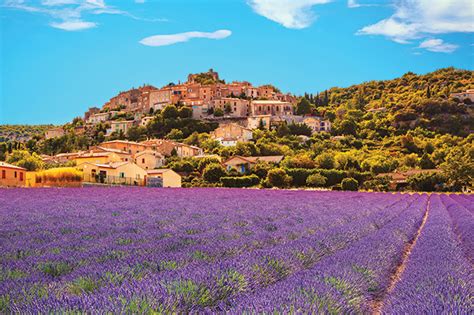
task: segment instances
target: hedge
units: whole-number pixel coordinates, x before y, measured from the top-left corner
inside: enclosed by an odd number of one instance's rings
[[[229,176],[223,177],[222,176],[220,180],[224,187],[239,187],[237,188],[246,187],[250,187],[258,185],[260,181],[260,179],[257,175],[253,174],[252,175],[237,177],[231,177]]]
[[[296,187],[301,187],[306,186],[306,181],[309,176],[315,174],[319,174],[327,178],[326,182],[325,187],[330,187],[341,183],[344,178],[354,177],[359,183],[362,183],[370,178],[371,176],[370,172],[345,171],[341,170],[331,169],[316,169],[292,168],[290,169],[286,169],[287,174],[293,178],[291,186]]]

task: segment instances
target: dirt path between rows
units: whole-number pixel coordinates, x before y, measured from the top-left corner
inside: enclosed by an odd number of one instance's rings
[[[429,195],[424,215],[421,223],[419,227],[412,240],[405,245],[402,255],[401,261],[393,273],[390,278],[390,282],[384,294],[380,298],[375,300],[372,304],[372,315],[378,315],[382,314],[382,309],[384,305],[384,302],[387,297],[393,290],[397,284],[401,279],[401,277],[406,268],[408,261],[412,251],[415,246],[420,235],[428,218],[430,205],[430,197]]]

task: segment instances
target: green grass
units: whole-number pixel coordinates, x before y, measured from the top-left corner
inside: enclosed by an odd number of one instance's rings
[[[27,276],[27,273],[24,272],[18,269],[0,269],[0,281],[10,280],[14,280],[22,278]]]
[[[57,278],[69,273],[73,270],[73,268],[69,263],[65,262],[47,262],[43,263],[39,263],[39,270],[43,272],[45,274],[52,276],[53,278]]]
[[[81,295],[84,293],[91,293],[98,289],[100,285],[100,282],[91,278],[87,277],[80,277],[76,279],[68,286],[68,288],[69,292],[75,295]]]

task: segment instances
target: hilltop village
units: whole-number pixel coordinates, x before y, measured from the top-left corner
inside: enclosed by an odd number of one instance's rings
[[[453,182],[447,178],[447,161],[455,156],[469,159],[472,147],[472,106],[474,99],[472,72],[447,68],[420,77],[410,73],[392,81],[375,81],[344,89],[334,88],[315,95],[305,93],[304,97],[283,92],[271,85],[254,86],[248,81],[226,83],[213,69],[203,73],[189,74],[185,82],[171,83],[160,88],[146,85],[119,93],[99,107],[92,107],[68,124],[56,127],[41,127],[45,134],[32,136],[15,133],[17,141],[0,142],[0,155],[3,185],[24,186],[67,185],[62,178],[73,178],[72,182],[83,185],[139,185],[166,187],[218,186],[233,187],[306,187],[353,190],[362,189],[375,190],[426,189],[430,190],[469,189],[469,177],[463,176]],[[456,146],[465,146],[462,152],[456,152]],[[66,172],[70,175],[57,175]]]
[[[248,134],[252,130],[263,127],[267,129],[275,128],[282,123],[306,123],[314,132],[325,131],[330,131],[330,121],[314,116],[295,115],[295,107],[299,99],[291,94],[283,94],[276,88],[270,85],[255,87],[250,82],[237,82],[227,83],[219,79],[219,75],[211,69],[207,73],[189,74],[187,82],[176,84],[172,83],[159,89],[149,85],[123,92],[112,98],[101,108],[95,107],[90,108],[84,115],[85,129],[100,123],[107,123],[106,136],[122,133],[126,135],[130,128],[137,125],[146,126],[154,118],[153,113],[161,111],[169,104],[189,109],[189,116],[194,119],[218,123],[219,127],[212,137],[225,146],[235,145],[239,141],[246,141],[251,140]],[[54,137],[62,135],[62,128],[49,130],[45,137]]]

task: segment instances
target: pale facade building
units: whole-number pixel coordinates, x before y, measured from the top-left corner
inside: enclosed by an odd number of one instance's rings
[[[250,116],[263,115],[280,116],[289,115],[293,115],[293,105],[288,102],[284,102],[276,100],[254,100],[250,102]]]

